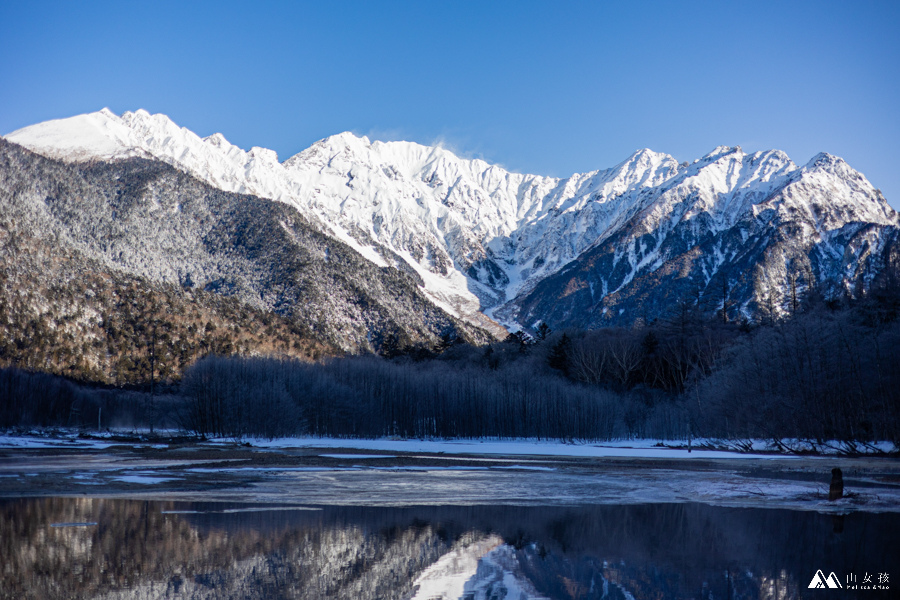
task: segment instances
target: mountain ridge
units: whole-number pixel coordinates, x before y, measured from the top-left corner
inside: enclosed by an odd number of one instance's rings
[[[560,178],[514,173],[479,159],[462,159],[444,148],[405,142],[380,142],[346,132],[325,138],[281,163],[273,151],[257,147],[245,151],[230,144],[220,133],[202,138],[164,117],[140,110],[117,116],[107,111],[38,124],[5,136],[39,153],[75,162],[149,156],[185,170],[219,189],[252,194],[290,204],[320,229],[345,242],[374,264],[415,272],[427,297],[451,314],[501,335],[491,317],[513,328],[530,327],[545,317],[521,309],[524,304],[534,305],[534,291],[597,248],[607,247],[609,274],[625,269],[627,276],[592,277],[591,294],[612,295],[674,258],[665,240],[671,235],[708,241],[726,237],[730,229],[746,243],[746,235],[772,235],[771,228],[794,228],[799,237],[789,245],[810,248],[852,223],[866,223],[893,230],[899,219],[877,190],[843,160],[822,152],[800,167],[778,149],[747,154],[739,147],[720,146],[692,163],[679,163],[669,155],[642,148],[614,167]],[[694,285],[706,288],[729,259],[723,255],[689,276]],[[759,301],[747,285],[739,317],[754,318]],[[843,274],[816,272],[817,281],[841,279],[837,286],[848,290],[854,282]],[[561,297],[571,282],[549,295]],[[723,249],[710,247],[700,252],[715,255]],[[765,252],[756,254],[752,269]],[[551,324],[565,327],[566,319]],[[606,242],[618,238],[615,248]]]

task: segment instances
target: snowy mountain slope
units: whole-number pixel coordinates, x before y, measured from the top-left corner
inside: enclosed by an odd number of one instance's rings
[[[257,313],[272,313],[308,332],[310,336],[348,352],[376,351],[388,336],[396,335],[400,343],[435,343],[441,335],[450,334],[474,341],[487,339],[487,333],[474,329],[441,311],[424,297],[414,276],[394,269],[377,267],[341,242],[317,231],[292,206],[219,190],[159,161],[139,158],[71,165],[43,158],[5,140],[0,140],[0,245],[6,255],[20,254],[15,265],[34,264],[35,246],[56,262],[67,259],[87,276],[107,279],[121,276],[166,285],[185,296],[187,306],[196,292],[232,297]],[[43,271],[32,266],[22,281],[37,281],[28,292],[45,297],[63,283],[42,280]],[[0,303],[17,292],[3,288]]]
[[[608,316],[628,307],[624,320],[634,318],[635,305],[618,306],[624,299],[645,295],[640,286],[651,285],[666,264],[696,247],[698,273],[690,276],[691,285],[705,289],[741,256],[751,272],[766,254],[775,269],[770,244],[748,253],[754,242],[791,233],[791,248],[814,248],[824,258],[844,251],[830,241],[853,222],[884,228],[897,226],[897,215],[867,180],[841,160],[822,153],[800,168],[779,150],[746,154],[739,148],[720,147],[690,165],[666,155],[642,149],[615,167],[562,179],[513,173],[480,160],[461,158],[445,149],[406,142],[375,142],[346,133],[327,138],[280,164],[274,152],[257,147],[246,152],[228,143],[219,133],[203,139],[165,117],[140,110],[119,116],[104,111],[36,125],[12,133],[6,138],[43,154],[72,161],[149,155],[184,170],[218,188],[282,201],[296,207],[311,223],[348,244],[376,264],[416,272],[427,296],[451,313],[500,334],[501,330],[485,314],[513,326],[529,326],[542,319],[561,325],[586,319],[574,312],[599,310]],[[847,263],[840,274],[824,269],[815,276],[847,288],[858,269]],[[589,289],[589,299],[561,308],[555,304],[571,289]],[[749,314],[755,310],[759,285],[746,284],[740,304]],[[571,281],[561,275],[581,265],[593,274]],[[606,321],[592,317],[586,320],[598,324]]]
[[[652,319],[666,313],[679,300],[699,297],[715,311],[727,302],[727,318],[758,317],[763,304],[776,315],[788,312],[790,279],[802,294],[815,290],[827,296],[850,290],[860,276],[866,285],[884,266],[888,248],[898,236],[898,217],[872,185],[838,158],[821,153],[800,169],[779,152],[745,154],[739,149],[718,149],[676,177],[622,227],[608,235],[574,261],[505,307],[507,319],[528,323],[537,320],[586,327],[629,323],[637,319]]]

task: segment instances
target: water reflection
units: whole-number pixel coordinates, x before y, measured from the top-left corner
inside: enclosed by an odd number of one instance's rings
[[[86,498],[45,498],[0,501],[0,552],[3,558],[0,598],[189,598],[430,599],[440,598],[491,599],[710,598],[782,599],[817,593],[806,589],[815,571],[834,572],[842,584],[848,574],[883,573],[900,577],[898,545],[900,514],[852,514],[841,517],[796,511],[724,508],[687,504],[574,507],[421,507],[391,508],[234,505],[230,504],[158,502]],[[840,598],[890,596],[891,591],[842,590]]]

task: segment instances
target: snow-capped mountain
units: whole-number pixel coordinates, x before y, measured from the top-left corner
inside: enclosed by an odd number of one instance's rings
[[[315,225],[344,242],[373,263],[416,272],[428,297],[448,312],[497,333],[503,332],[488,316],[512,327],[530,327],[542,320],[556,326],[619,323],[657,314],[676,294],[709,293],[718,287],[733,289],[731,314],[753,317],[760,305],[784,300],[786,276],[800,268],[802,286],[828,285],[849,290],[859,277],[871,277],[885,259],[886,240],[895,236],[899,218],[876,189],[841,159],[822,153],[800,167],[779,150],[746,154],[740,148],[720,147],[691,164],[678,162],[670,156],[642,149],[615,167],[560,179],[513,173],[480,160],[460,158],[444,148],[405,142],[375,142],[346,133],[326,138],[282,163],[272,151],[256,147],[247,152],[232,145],[220,134],[202,138],[162,116],[139,110],[118,116],[105,109],[99,112],[33,125],[5,137],[43,155],[72,162],[144,157],[165,161],[220,189],[289,203]],[[670,282],[663,296],[658,282]]]
[[[397,345],[434,344],[443,336],[476,342],[491,340],[490,334],[453,318],[425,298],[415,274],[375,265],[342,242],[321,232],[289,204],[219,190],[161,161],[141,158],[68,164],[38,155],[0,138],[0,354],[43,369],[71,367],[71,356],[56,353],[60,346],[77,356],[81,375],[97,380],[129,383],[148,371],[135,366],[135,356],[144,352],[148,321],[164,325],[172,354],[167,361],[175,376],[201,354],[274,354],[312,358],[333,353],[378,351],[389,340]]]
[[[720,147],[692,165],[682,167],[660,186],[637,192],[626,202],[630,217],[607,229],[576,260],[544,278],[501,310],[507,319],[529,324],[538,320],[581,327],[620,324],[659,317],[680,300],[690,299],[725,313],[725,318],[777,316],[789,311],[799,295],[837,296],[860,284],[867,286],[892,258],[898,236],[898,217],[878,190],[840,158],[821,153],[799,168],[780,151],[746,154],[739,148]]]

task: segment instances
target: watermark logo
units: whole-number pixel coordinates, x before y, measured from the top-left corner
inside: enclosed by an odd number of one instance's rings
[[[889,590],[889,573],[874,573],[870,574],[866,572],[863,577],[862,584],[858,583],[857,575],[853,573],[846,575],[846,589],[851,590]],[[808,586],[808,589],[843,589],[845,586],[843,586],[834,572],[831,572],[827,578],[821,569],[816,572]]]
[[[853,590],[886,590],[890,589],[889,584],[889,573],[869,573],[866,571],[863,576],[862,583],[859,584],[856,574],[852,573],[847,575],[846,582],[847,582],[846,589]]]
[[[813,577],[807,589],[842,588],[842,586],[834,572],[831,572],[827,579],[820,568]]]

